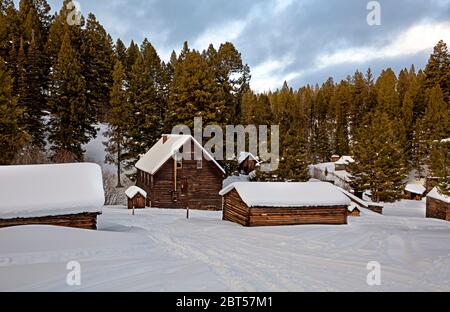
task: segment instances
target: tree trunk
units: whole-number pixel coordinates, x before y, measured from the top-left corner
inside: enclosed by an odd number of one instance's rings
[[[121,145],[119,140],[118,139],[117,146],[117,188],[121,188],[123,187],[121,183]]]

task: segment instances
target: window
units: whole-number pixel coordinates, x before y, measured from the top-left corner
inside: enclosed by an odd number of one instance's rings
[[[197,160],[197,169],[202,169],[203,167],[203,160]]]
[[[183,163],[182,159],[178,159],[180,160],[177,160],[177,167],[178,169],[182,169],[183,167]]]

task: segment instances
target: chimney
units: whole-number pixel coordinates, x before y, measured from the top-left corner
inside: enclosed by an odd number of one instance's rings
[[[165,144],[168,140],[168,135],[164,134],[162,138],[163,138],[163,144]]]

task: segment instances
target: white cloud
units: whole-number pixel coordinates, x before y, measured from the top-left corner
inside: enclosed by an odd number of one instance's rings
[[[197,37],[197,38],[194,42],[193,47],[200,50],[206,49],[211,43],[216,47],[225,42],[229,42],[237,39],[241,35],[245,28],[247,24],[245,21],[241,21],[237,20],[224,24],[209,28]]]
[[[450,22],[445,22],[441,23],[425,23],[413,26],[391,40],[387,45],[381,46],[376,45],[344,49],[330,53],[318,55],[315,64],[317,70],[331,66],[349,63],[361,63],[378,59],[391,58],[395,58],[408,55],[412,55],[430,50],[440,39],[450,43]]]
[[[283,11],[289,7],[290,5],[294,3],[294,0],[275,0],[275,12],[278,13],[282,12]]]
[[[294,58],[290,57],[286,57],[281,60],[273,60],[275,59],[268,60],[258,65],[252,69],[252,76],[251,85],[252,89],[258,92],[263,92],[268,91],[280,86],[285,81],[289,82],[290,81],[301,76],[303,72],[299,71],[294,71],[290,72],[285,70],[294,62]]]

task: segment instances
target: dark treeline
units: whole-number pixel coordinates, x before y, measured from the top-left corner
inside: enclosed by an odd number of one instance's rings
[[[260,179],[293,180],[307,180],[307,165],[315,162],[328,161],[332,154],[352,154],[358,162],[351,168],[354,188],[358,190],[370,189],[377,200],[392,200],[399,197],[406,173],[415,168],[418,178],[430,173],[441,178],[442,190],[448,190],[449,162],[448,145],[437,143],[449,136],[450,58],[445,42],[438,42],[425,69],[417,71],[412,67],[397,74],[386,68],[376,80],[370,70],[365,73],[358,72],[339,83],[330,79],[320,86],[305,86],[295,91],[286,84],[279,90],[258,95],[249,89],[250,70],[232,43],[225,43],[218,47],[210,46],[203,52],[190,49],[186,42],[179,53],[173,52],[168,62],[163,62],[149,40],[145,39],[140,45],[132,42],[127,48],[119,38],[115,43],[93,14],[81,18],[79,25],[69,25],[71,10],[67,9],[68,0],[54,16],[46,0],[21,0],[17,9],[12,0],[0,0],[0,165],[46,162],[48,148],[52,162],[84,161],[83,146],[96,136],[98,123],[108,123],[107,161],[128,168],[159,139],[162,133],[168,132],[177,124],[193,125],[194,117],[201,116],[204,124],[232,124],[281,125],[280,169],[274,173],[260,175]]]

